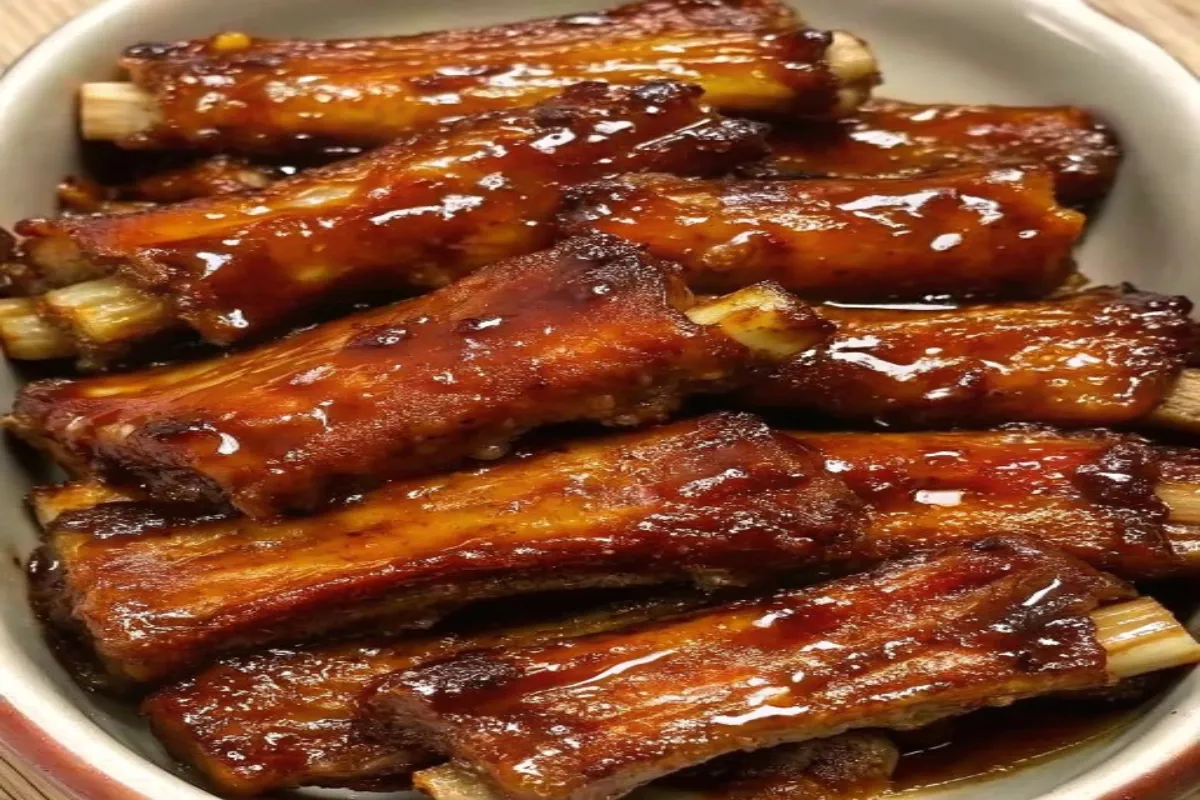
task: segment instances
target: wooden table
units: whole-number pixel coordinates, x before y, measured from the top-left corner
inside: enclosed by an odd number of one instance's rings
[[[1195,72],[1200,75],[1200,0],[1090,0],[1098,7],[1115,18],[1145,33],[1174,54]],[[39,38],[76,13],[94,4],[98,0],[0,0],[0,70]],[[0,752],[0,800],[67,800],[57,789],[34,771],[8,760]]]

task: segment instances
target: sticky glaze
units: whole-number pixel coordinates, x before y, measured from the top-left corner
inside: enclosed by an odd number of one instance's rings
[[[750,377],[761,365],[754,354],[714,326],[695,325],[675,307],[689,299],[673,270],[618,239],[600,236],[574,238],[541,253],[493,265],[431,295],[351,316],[234,356],[127,375],[30,383],[20,392],[9,425],[38,442],[51,442],[54,456],[84,466],[119,485],[141,483],[157,499],[231,503],[252,517],[310,508],[401,476],[444,470],[473,457],[496,459],[522,432],[544,425],[584,419],[622,426],[663,419],[690,393],[726,390]],[[816,342],[826,331],[810,310],[794,304],[782,310],[779,325]],[[373,343],[390,342],[387,346],[363,346],[365,331]]]
[[[970,165],[992,166],[1002,163],[1042,165],[1053,172],[1058,196],[1064,205],[1085,207],[1106,195],[1115,178],[1122,152],[1111,130],[1085,110],[1073,107],[1030,107],[923,104],[878,99],[869,101],[848,120],[820,125],[775,125],[771,139],[772,157],[745,170],[754,176],[778,177],[823,175],[841,177],[901,177]]]
[[[1105,656],[1086,614],[1099,604],[1129,596],[1127,587],[1061,554],[1012,537],[894,562],[869,573],[806,589],[733,604],[673,621],[519,650],[478,651],[393,675],[367,700],[383,723],[401,732],[418,725],[506,797],[520,799],[590,800],[617,796],[655,778],[733,751],[828,735],[848,727],[909,727],[968,710],[1036,694],[1108,684]]]
[[[798,28],[791,12],[777,2],[711,2],[651,0],[604,12],[483,28],[380,39],[323,42],[255,39],[238,33],[175,45],[143,45],[129,49],[121,62],[138,86],[150,93],[161,117],[156,126],[120,141],[126,147],[192,147],[265,151],[307,148],[329,143],[375,145],[448,118],[534,104],[579,81],[595,80],[628,85],[669,78],[704,87],[707,101],[727,111],[829,116],[836,110],[838,83],[825,58],[831,34]]]
[[[245,519],[174,520],[154,505],[126,504],[61,515],[50,532],[73,613],[113,672],[138,680],[152,679],[200,663],[215,652],[355,632],[420,627],[473,599],[517,594],[545,588],[624,585],[692,579],[708,586],[751,579],[817,564],[855,538],[860,526],[858,500],[803,447],[748,415],[722,414],[646,432],[567,446],[565,450],[476,471],[390,485],[347,507],[314,517],[257,524]]]
[[[861,302],[910,301],[938,295],[963,299],[1040,297],[1060,285],[1073,270],[1070,251],[1082,228],[1084,217],[1055,205],[1052,174],[1034,169],[976,168],[911,179],[732,181],[688,179],[664,175],[629,175],[570,190],[563,223],[568,231],[598,229],[641,243],[658,256],[680,262],[686,267],[689,284],[701,291],[724,291],[759,280],[772,280],[809,298]]]
[[[1071,433],[1026,427],[1003,431],[938,433],[802,433],[794,435],[823,456],[827,470],[842,479],[869,507],[868,541],[858,555],[866,560],[885,559],[962,540],[978,540],[1002,531],[1027,535],[1063,549],[1097,567],[1137,579],[1166,575],[1193,568],[1173,550],[1168,532],[1168,509],[1154,491],[1164,478],[1188,484],[1197,481],[1195,453],[1153,446],[1141,437],[1094,431]]]
[[[257,191],[204,199],[131,215],[65,220],[27,220],[18,226],[32,261],[49,269],[69,251],[96,273],[115,272],[144,290],[168,299],[176,314],[212,343],[227,344],[273,331],[288,322],[311,319],[323,306],[346,295],[379,297],[440,287],[485,264],[534,251],[552,242],[552,218],[565,185],[620,172],[653,169],[699,173],[717,172],[761,153],[763,128],[755,123],[723,119],[698,104],[699,89],[675,83],[656,83],[625,90],[593,84],[578,86],[535,109],[480,116],[446,124],[355,159],[312,170]]]
[[[519,627],[485,631],[462,631],[389,642],[336,644],[306,650],[278,648],[247,656],[227,658],[181,682],[160,689],[148,697],[141,707],[156,734],[177,758],[200,771],[217,789],[239,795],[258,794],[278,789],[309,785],[350,787],[364,789],[407,789],[413,769],[436,762],[437,757],[419,746],[399,747],[371,736],[358,713],[357,699],[365,687],[390,673],[470,649],[501,646],[522,646],[605,630],[680,613],[701,604],[697,597],[620,603],[585,614],[543,613]]]
[[[743,401],[755,406],[820,413],[839,420],[904,427],[984,427],[1011,421],[1042,422],[1066,426],[1107,426],[1133,422],[1156,409],[1187,362],[1195,343],[1195,327],[1188,317],[1192,305],[1184,298],[1112,289],[1099,289],[1066,297],[1037,302],[930,310],[905,310],[822,307],[819,313],[839,328],[828,342],[808,351],[750,390]]]

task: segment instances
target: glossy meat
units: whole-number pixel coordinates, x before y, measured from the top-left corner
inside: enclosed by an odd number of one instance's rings
[[[853,732],[838,736],[723,757],[695,769],[667,777],[629,795],[630,800],[804,800],[870,800],[888,793],[891,773],[899,757],[896,747],[884,735],[874,732]],[[417,772],[413,779],[417,787],[438,800],[503,800],[503,796],[493,791],[465,769],[453,763]]]
[[[970,165],[994,166],[1001,163],[1040,164],[1054,172],[1059,199],[1064,205],[1083,206],[1105,197],[1115,178],[1122,152],[1111,130],[1083,109],[1072,107],[1024,107],[910,103],[878,98],[867,103],[851,117],[833,124],[776,125],[771,139],[772,157],[746,169],[756,177],[832,176],[847,177],[899,177]]]
[[[807,352],[750,389],[743,400],[754,406],[820,414],[843,420],[906,427],[984,427],[1009,421],[1034,421],[1066,426],[1103,426],[1133,423],[1154,411],[1171,389],[1195,346],[1195,328],[1188,318],[1192,306],[1185,298],[1099,288],[1079,295],[1037,302],[940,310],[901,310],[824,307],[819,312],[839,327],[836,336]]]
[[[776,747],[751,753],[738,753],[720,758],[692,770],[669,776],[659,782],[663,788],[678,792],[677,800],[868,800],[888,794],[891,775],[900,757],[896,747],[883,733],[867,731],[846,733],[835,737]]]
[[[599,229],[645,245],[655,255],[682,263],[687,269],[689,285],[698,290],[723,291],[760,280],[773,280],[792,291],[817,299],[865,302],[920,300],[932,296],[975,298],[1040,297],[1063,283],[1072,270],[1071,249],[1082,229],[1083,216],[1056,206],[1051,173],[1017,168],[976,168],[908,179],[734,181],[689,179],[657,174],[623,176],[571,190],[564,220],[567,231]]]
[[[379,632],[421,627],[471,600],[551,588],[626,585],[691,579],[703,584],[721,584],[814,565],[852,546],[861,525],[858,500],[803,447],[748,415],[722,414],[644,432],[568,445],[535,458],[512,460],[484,470],[391,484],[358,502],[318,516],[257,524],[244,519],[172,517],[171,510],[152,504],[113,505],[61,516],[49,533],[75,619],[113,673],[137,680],[155,679],[201,662],[219,651],[361,631]]]
[[[1129,588],[1067,556],[1009,537],[894,562],[869,573],[806,589],[786,591],[659,623],[530,648],[475,651],[391,675],[366,700],[376,715],[403,743],[419,726],[500,797],[518,800],[596,800],[618,797],[654,779],[727,753],[831,735],[849,727],[910,727],[976,708],[1044,693],[1101,686],[1112,682],[1089,611],[1130,595]]]
[[[584,420],[624,426],[662,419],[692,393],[729,390],[770,362],[784,360],[823,337],[826,329],[810,310],[765,287],[682,311],[692,301],[672,269],[616,238],[597,236],[569,239],[551,250],[493,265],[430,295],[335,321],[241,354],[141,373],[77,380],[58,379],[33,382],[21,391],[7,425],[73,468],[110,479],[115,485],[141,485],[158,499],[231,504],[253,517],[311,508],[394,478],[450,468],[471,458],[497,458],[521,433],[543,425]]]
[[[227,155],[219,155],[140,177],[121,190],[121,199],[159,203],[175,203],[201,198],[266,188],[271,183],[296,174],[298,168],[260,163]]]
[[[677,613],[700,604],[697,599],[679,599],[622,604],[584,615],[543,614],[546,620],[518,627],[486,631],[466,631],[387,642],[334,644],[306,650],[276,648],[251,655],[224,659],[191,678],[156,691],[145,700],[141,709],[155,732],[174,756],[197,770],[220,792],[242,796],[305,785],[352,787],[362,789],[406,789],[413,770],[436,762],[438,758],[422,747],[397,747],[370,736],[358,713],[357,699],[366,686],[390,673],[462,651],[483,647],[520,646],[606,630]]]
[[[292,320],[311,317],[323,304],[368,292],[408,292],[439,287],[486,264],[546,247],[553,238],[550,224],[565,185],[619,172],[649,169],[702,173],[718,172],[762,152],[762,126],[721,118],[699,105],[697,88],[675,83],[656,83],[628,90],[596,84],[578,86],[536,108],[479,116],[443,125],[355,159],[312,170],[254,192],[215,197],[130,215],[61,220],[29,220],[18,225],[30,260],[45,273],[68,282],[113,272],[132,285],[169,301],[171,311],[163,325],[180,317],[210,342],[226,344],[271,331]]]
[[[1092,565],[1135,579],[1196,570],[1196,561],[1174,551],[1172,542],[1195,539],[1200,527],[1171,523],[1172,511],[1156,492],[1167,482],[1195,490],[1200,484],[1200,457],[1196,451],[1155,447],[1140,437],[1095,431],[1069,433],[1030,427],[1014,427],[1003,431],[934,433],[799,433],[793,435],[823,456],[827,470],[847,483],[866,502],[869,517],[866,540],[856,555],[867,563],[947,545],[957,541],[982,539],[1001,531],[1026,535],[1063,549]]]
[[[786,5],[768,0],[651,0],[608,11],[490,27],[391,38],[344,41],[265,40],[234,32],[188,43],[139,45],[127,51],[121,62],[140,89],[148,93],[152,125],[119,140],[127,147],[188,147],[266,151],[313,148],[328,143],[378,145],[411,131],[452,117],[531,105],[581,80],[634,84],[663,78],[702,85],[711,103],[730,112],[764,112],[821,117],[845,112],[860,103],[875,80],[873,62],[860,73],[839,75],[829,33],[800,29]],[[859,88],[840,95],[848,82]]]

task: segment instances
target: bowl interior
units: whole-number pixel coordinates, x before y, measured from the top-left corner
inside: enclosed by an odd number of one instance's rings
[[[1200,251],[1200,228],[1190,220],[1188,199],[1200,181],[1200,151],[1191,138],[1200,120],[1200,90],[1185,72],[1143,40],[1094,15],[1072,0],[804,0],[802,12],[816,26],[844,27],[867,37],[874,44],[888,80],[880,94],[907,99],[1015,103],[1071,103],[1095,108],[1119,130],[1129,153],[1116,191],[1093,226],[1079,257],[1084,272],[1101,281],[1132,281],[1145,288],[1200,296],[1200,273],[1190,269],[1193,254]],[[437,4],[396,0],[114,0],[70,25],[15,67],[0,86],[0,174],[7,177],[0,198],[0,225],[52,210],[54,183],[75,167],[73,91],[82,81],[109,78],[119,48],[139,41],[191,37],[231,28],[267,35],[324,37],[412,32],[594,9],[605,0],[441,0]],[[79,691],[55,663],[26,607],[20,562],[36,544],[36,531],[22,504],[33,474],[16,451],[0,451],[0,604],[0,693],[59,742],[154,798],[200,798],[210,796],[174,778],[175,767],[128,709]],[[1102,796],[1101,788],[1142,773],[1194,739],[1187,721],[1200,715],[1200,675],[1197,671],[1144,710],[1132,727],[1115,736],[989,782],[988,796],[1016,800],[1039,797],[1079,800]],[[980,785],[948,786],[931,794],[947,798],[979,797]],[[8,403],[21,376],[6,369],[0,373],[0,403]],[[310,792],[315,795],[346,797],[348,793]]]

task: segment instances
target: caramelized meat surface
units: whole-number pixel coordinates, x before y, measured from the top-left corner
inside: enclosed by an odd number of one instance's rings
[[[575,87],[535,108],[477,116],[445,124],[354,159],[311,170],[256,191],[207,198],[130,215],[26,221],[19,225],[30,261],[54,282],[114,273],[133,287],[165,299],[170,310],[160,327],[181,318],[211,343],[226,344],[272,331],[293,320],[310,319],[323,304],[368,292],[411,292],[439,287],[488,263],[550,245],[553,219],[565,185],[621,172],[649,169],[701,173],[718,172],[762,152],[763,128],[755,123],[723,119],[698,104],[698,88],[676,83],[657,83],[631,88],[612,88],[593,83]],[[117,335],[111,345],[128,344]]]
[[[551,250],[493,265],[431,295],[342,319],[230,357],[143,372],[77,380],[55,379],[30,383],[20,393],[8,425],[68,464],[124,485],[142,485],[158,499],[219,504],[226,500],[253,517],[311,508],[393,478],[450,468],[473,457],[496,458],[521,433],[542,425],[585,420],[625,426],[664,418],[690,393],[727,390],[751,377],[765,362],[783,360],[825,336],[825,327],[810,310],[765,287],[682,311],[691,301],[673,269],[614,237],[596,236],[569,239]]]
[[[802,590],[785,591],[662,622],[540,646],[474,651],[394,674],[366,697],[372,710],[401,742],[414,740],[414,727],[426,733],[499,797],[526,800],[595,800],[617,797],[662,776],[727,753],[826,736],[854,727],[912,727],[949,715],[1038,694],[1110,684],[1106,653],[1087,614],[1100,605],[1130,596],[1129,588],[1069,557],[1018,538],[1004,538],[893,562],[868,573]]]
[[[176,203],[201,198],[263,189],[273,182],[295,174],[298,170],[294,167],[256,163],[247,159],[226,155],[217,155],[177,167],[143,176],[121,190],[122,199],[160,203]]]
[[[130,130],[118,142],[126,147],[191,147],[263,151],[312,148],[327,144],[377,145],[448,118],[531,105],[583,80],[631,84],[663,79],[681,80],[704,87],[709,102],[724,110],[825,117],[854,109],[877,79],[873,61],[859,44],[854,61],[846,61],[830,33],[800,29],[786,5],[772,0],[650,0],[609,11],[491,27],[389,38],[342,41],[266,40],[235,33],[175,45],[151,44],[130,48],[121,62],[145,96],[147,128]],[[85,94],[85,133],[89,115]]]
[[[845,481],[866,503],[869,518],[865,543],[857,555],[867,561],[882,560],[959,541],[980,540],[1001,531],[1026,535],[1064,550],[1094,566],[1137,580],[1195,569],[1195,562],[1174,551],[1172,541],[1197,538],[1198,527],[1171,523],[1172,510],[1156,493],[1165,484],[1200,486],[1200,461],[1197,452],[1156,447],[1140,437],[1096,431],[1068,433],[1047,429],[1016,427],[1003,431],[930,433],[797,433],[797,438],[823,456],[827,470]]]
[[[746,170],[756,177],[787,177],[820,175],[842,177],[902,177],[969,165],[993,166],[1006,163],[1043,165],[1054,173],[1058,196],[1064,205],[1084,206],[1105,196],[1115,179],[1122,152],[1111,130],[1083,109],[1072,107],[1022,107],[908,103],[892,100],[870,100],[851,117],[836,123],[776,126],[771,140],[772,157]]]
[[[853,732],[830,738],[781,746],[762,751],[726,756],[692,770],[665,778],[629,795],[630,800],[816,800],[869,800],[887,793],[890,785],[890,775],[898,760],[898,750],[884,735],[871,732]],[[494,791],[468,771],[453,763],[418,772],[414,777],[415,786],[437,800],[503,800],[503,795]]]
[[[887,794],[899,756],[896,746],[884,734],[864,731],[722,757],[694,769],[670,776],[659,782],[663,788],[680,792],[679,800],[868,800]]]
[[[1195,346],[1195,327],[1188,317],[1192,304],[1183,298],[1101,288],[1076,295],[1039,302],[930,310],[904,310],[822,307],[821,315],[838,326],[835,336],[808,351],[747,391],[745,401],[755,406],[821,414],[843,420],[906,427],[982,427],[1010,421],[1031,421],[1067,426],[1102,426],[1132,423],[1154,411],[1171,389]]]
[[[154,504],[117,504],[60,516],[49,532],[74,616],[114,674],[138,680],[155,679],[203,661],[217,651],[359,631],[403,630],[423,626],[471,600],[546,589],[655,583],[690,578],[702,584],[724,584],[814,565],[852,546],[860,527],[859,501],[806,448],[747,415],[721,414],[644,432],[593,441],[476,471],[392,484],[353,504],[313,517],[258,523],[244,519],[173,518]]]
[[[486,631],[467,631],[387,642],[334,644],[306,650],[276,648],[251,655],[224,659],[191,678],[155,691],[141,707],[156,734],[176,757],[196,769],[221,792],[243,796],[306,785],[351,787],[361,789],[406,789],[414,769],[436,763],[438,757],[420,746],[398,747],[370,735],[358,712],[357,698],[368,685],[390,673],[463,651],[487,647],[521,646],[597,632],[680,613],[699,604],[699,600],[678,598],[617,605],[584,615],[543,615],[550,618],[520,627]]]
[[[623,176],[570,191],[571,205],[564,214],[567,230],[599,229],[642,244],[655,254],[684,264],[690,285],[697,290],[723,291],[760,280],[775,280],[788,289],[816,299],[867,302],[918,300],[933,296],[964,298],[1040,297],[1060,285],[1073,270],[1070,250],[1082,230],[1083,216],[1055,205],[1052,174],[1034,169],[978,168],[907,179],[821,179],[789,181],[738,181],[690,179],[655,174]]]

